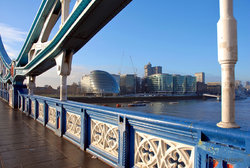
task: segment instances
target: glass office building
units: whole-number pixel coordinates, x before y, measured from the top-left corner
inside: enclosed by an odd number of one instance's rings
[[[172,93],[173,91],[173,76],[168,74],[156,74],[148,76],[146,80],[147,86],[147,90],[150,92],[165,92]]]
[[[120,78],[120,84],[121,94],[132,94],[136,93],[136,76],[133,74],[127,74],[125,75],[121,75]]]
[[[144,83],[145,91],[151,93],[149,92],[162,93],[169,93],[178,94],[195,93],[196,91],[196,78],[192,76],[187,75],[187,76],[178,75],[162,74],[155,74],[149,76],[144,79]]]
[[[113,76],[107,72],[99,70],[95,70],[90,73],[90,75],[83,76],[81,82],[82,89],[83,93],[96,94],[118,94],[120,90],[119,91],[119,86]]]
[[[186,77],[186,87],[184,88],[186,88],[185,92],[187,93],[191,93],[196,92],[196,77],[194,77],[189,75],[184,77]]]

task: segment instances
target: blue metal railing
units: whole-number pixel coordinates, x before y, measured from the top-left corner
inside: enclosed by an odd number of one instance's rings
[[[63,102],[57,99],[38,96],[31,96],[19,93],[19,109],[36,120],[40,122],[45,126],[54,131],[57,135],[62,136],[82,149],[87,151],[114,167],[174,167],[178,166],[187,167],[218,167],[250,167],[250,131],[246,129],[223,129],[207,123],[202,123],[195,121],[145,113],[135,112],[112,108],[69,101]]]
[[[5,90],[1,89],[0,90],[0,97],[7,102],[9,102],[9,92]]]

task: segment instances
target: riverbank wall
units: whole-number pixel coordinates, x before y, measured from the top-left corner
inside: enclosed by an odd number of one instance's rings
[[[197,99],[201,99],[204,97],[200,96],[157,96],[147,97],[143,97],[123,96],[119,96],[101,97],[91,97],[73,96],[69,96],[68,99],[69,100],[80,102],[89,103],[118,103],[125,102],[142,101],[169,101],[184,100]]]

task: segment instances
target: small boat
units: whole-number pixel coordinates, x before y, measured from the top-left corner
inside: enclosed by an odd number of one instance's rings
[[[146,104],[144,103],[132,103],[128,104],[128,107],[132,107],[141,106],[146,106]]]
[[[131,103],[135,104],[141,104],[150,103],[150,101],[135,101]]]

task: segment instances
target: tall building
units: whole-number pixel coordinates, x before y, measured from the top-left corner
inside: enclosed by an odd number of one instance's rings
[[[196,81],[197,82],[205,83],[205,73],[203,72],[198,72],[200,73],[195,73]]]
[[[134,94],[136,91],[136,76],[133,74],[124,74],[126,75],[121,75],[120,78],[120,93],[123,94]]]
[[[162,67],[160,66],[151,67],[153,68],[153,74],[162,74]]]
[[[159,66],[152,67],[151,63],[149,62],[148,64],[144,66],[144,71],[145,77],[155,74],[162,74],[162,68],[163,67]]]

